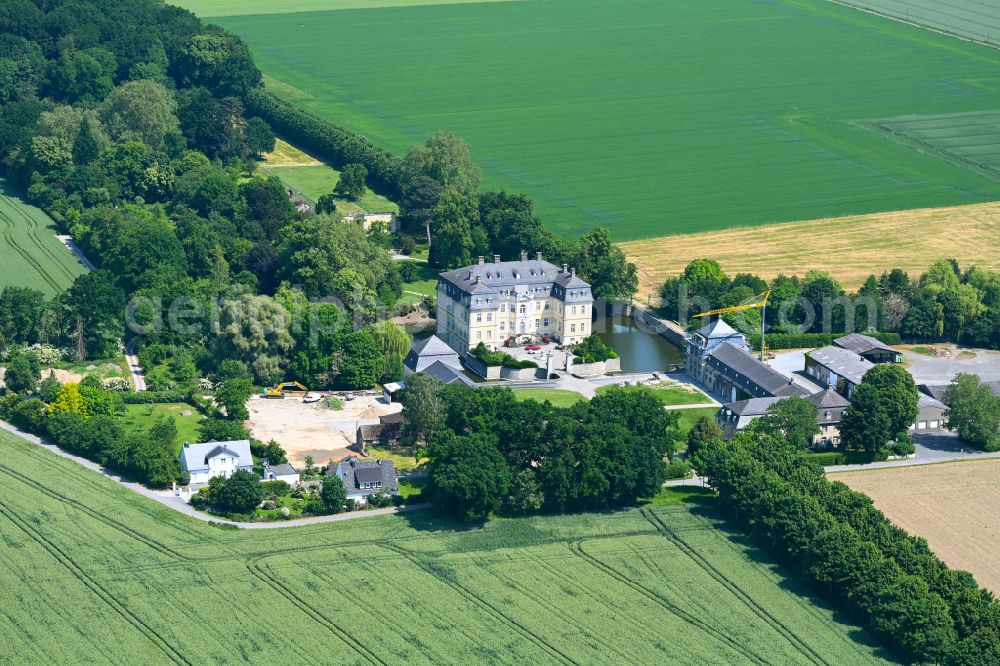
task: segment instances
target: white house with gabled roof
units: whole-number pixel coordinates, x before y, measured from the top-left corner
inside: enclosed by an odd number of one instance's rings
[[[190,483],[197,484],[208,483],[211,478],[218,476],[228,478],[238,471],[253,471],[253,462],[249,440],[238,440],[236,441],[210,442],[195,444],[185,444],[181,451],[180,458],[181,467],[190,473]]]

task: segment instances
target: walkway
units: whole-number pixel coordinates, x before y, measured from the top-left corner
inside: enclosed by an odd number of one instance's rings
[[[126,345],[125,356],[135,392],[146,391],[147,387],[145,382],[144,373],[135,350],[137,340],[134,338]]]
[[[117,482],[135,492],[183,514],[203,522],[232,525],[244,529],[271,529],[296,527],[363,518],[411,511],[428,508],[431,504],[416,504],[399,507],[394,507],[266,523],[232,521],[198,511],[172,491],[160,491],[149,489],[118,474],[88,459],[71,454],[45,441],[34,435],[23,431],[0,419],[0,428],[63,458],[69,459],[86,468]]]
[[[61,241],[85,268],[89,270],[95,270],[95,267],[89,259],[85,256],[80,248],[75,242],[72,236],[68,235],[56,235],[57,239]]]

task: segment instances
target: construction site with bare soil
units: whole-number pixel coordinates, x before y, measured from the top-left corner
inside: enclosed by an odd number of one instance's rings
[[[304,396],[287,394],[281,398],[252,397],[248,405],[250,415],[248,426],[254,438],[264,441],[275,440],[286,452],[290,463],[299,467],[309,455],[318,466],[339,461],[352,454],[350,448],[356,443],[356,433],[361,426],[379,423],[381,417],[402,412],[402,404],[388,402],[379,391],[349,394],[330,394],[315,402],[307,402]]]

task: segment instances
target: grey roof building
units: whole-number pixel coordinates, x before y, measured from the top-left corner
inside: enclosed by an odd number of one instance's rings
[[[902,363],[902,354],[873,337],[857,333],[851,333],[834,340],[834,345],[852,352],[873,363]]]
[[[839,425],[844,411],[851,403],[831,388],[803,397],[817,408],[817,419],[821,434],[814,437],[813,444],[839,444]],[[773,405],[790,396],[779,397],[751,398],[723,405],[716,418],[717,423],[723,431],[726,438],[730,438],[748,425],[755,419],[764,416]]]
[[[917,387],[922,393],[939,401],[943,402],[945,393],[951,384],[922,384]],[[1000,382],[982,382],[982,384],[988,387],[995,396],[1000,397]]]
[[[236,440],[234,441],[211,442],[195,444],[185,444],[180,453],[180,460],[182,467],[190,473],[191,483],[207,483],[212,477],[221,476],[228,478],[237,471],[249,471],[253,469],[253,462],[249,440]]]
[[[724,401],[733,402],[753,398],[784,397],[794,395],[806,395],[806,391],[795,385],[790,378],[775,370],[754,356],[744,336],[720,318],[707,324],[687,337],[686,372],[697,381],[705,385],[712,391],[722,396]]]
[[[717,374],[728,379],[732,386],[754,397],[771,397],[804,396],[807,392],[798,386],[788,377],[763,363],[749,352],[726,341],[712,350],[708,355],[707,364],[715,370]]]
[[[578,343],[592,333],[591,324],[593,297],[590,285],[576,275],[576,270],[565,264],[560,267],[544,260],[539,252],[533,260],[523,251],[519,261],[501,261],[499,255],[494,255],[492,263],[480,256],[476,264],[441,273],[437,287],[437,336],[463,356],[480,343],[497,350],[506,340],[556,340],[566,344]]]
[[[392,494],[398,494],[398,482],[392,460],[361,460],[352,456],[334,466],[330,466],[327,471],[328,476],[337,476],[342,480],[347,491],[348,498],[361,499],[368,495],[384,492]]]
[[[413,374],[422,372],[436,363],[461,371],[461,364],[459,354],[435,335],[429,337],[414,343],[404,360],[404,374]]]
[[[870,361],[866,360],[854,352],[840,347],[829,346],[807,353],[805,357],[805,372],[817,380],[819,384],[834,387],[849,400],[855,388],[861,383],[863,376],[875,365]]]

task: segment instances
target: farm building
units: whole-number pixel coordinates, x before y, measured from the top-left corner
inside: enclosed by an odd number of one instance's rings
[[[687,372],[692,377],[731,402],[753,398],[785,397],[795,395],[804,396],[806,391],[795,385],[789,378],[757,359],[752,353],[744,335],[734,330],[720,318],[700,329],[689,337],[686,362]]]
[[[805,354],[805,372],[820,384],[836,388],[837,392],[850,400],[854,390],[861,382],[863,377],[875,364],[854,352],[844,348],[833,346],[828,346]]]
[[[300,479],[300,475],[294,467],[287,463],[271,466],[265,466],[262,479],[264,481],[283,481],[293,486],[299,483]]]
[[[821,432],[813,440],[814,444],[838,445],[840,440],[839,427],[843,412],[850,404],[846,399],[831,388],[805,397],[806,400],[816,406],[818,424]],[[766,398],[753,398],[726,404],[718,412],[716,418],[717,423],[724,433],[725,438],[730,438],[750,424],[754,419],[764,416],[770,407],[784,398],[778,397],[768,397]]]
[[[873,337],[857,333],[853,333],[834,340],[834,345],[853,352],[872,363],[902,363],[902,353],[895,350]]]
[[[253,471],[253,462],[249,440],[239,440],[235,441],[213,442],[195,444],[185,444],[180,453],[181,467],[190,474],[190,483],[197,484],[208,483],[211,478],[218,476],[228,478],[238,471]]]
[[[945,429],[945,420],[948,409],[946,405],[940,401],[932,397],[921,392],[918,396],[918,415],[914,424],[911,429],[912,431],[941,430]]]
[[[945,394],[950,384],[922,384],[917,387],[922,393],[943,403]],[[985,386],[989,387],[993,394],[1000,397],[1000,382],[982,382]]]
[[[370,424],[360,425],[356,432],[356,446],[363,451],[367,445],[390,446],[399,442],[401,437],[404,418],[401,412],[380,416],[378,424]]]
[[[328,468],[327,475],[339,477],[343,482],[346,489],[348,498],[363,502],[368,495],[381,493],[398,494],[398,483],[392,460],[361,460],[353,456],[335,465]]]

